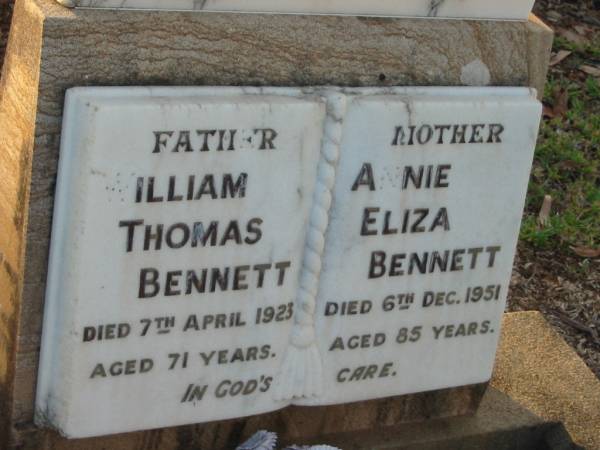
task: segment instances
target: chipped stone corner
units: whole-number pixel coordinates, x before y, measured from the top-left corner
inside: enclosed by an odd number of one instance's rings
[[[56,0],[58,3],[66,7],[73,8],[77,7],[78,5],[78,0]]]
[[[479,59],[476,59],[462,67],[460,79],[462,84],[468,86],[486,86],[490,84],[491,80],[491,74],[487,65]]]
[[[44,407],[40,406],[36,406],[34,416],[34,422],[37,427],[41,428],[52,429],[56,431],[63,437],[69,439],[73,437],[59,426],[55,411],[46,403]]]

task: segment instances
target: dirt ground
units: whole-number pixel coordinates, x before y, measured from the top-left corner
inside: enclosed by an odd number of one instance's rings
[[[577,352],[600,379],[600,261],[595,261],[549,251],[536,251],[520,243],[514,266],[507,311],[516,311],[539,310],[563,337]]]
[[[600,379],[600,253],[597,247],[588,249],[588,258],[557,242],[555,248],[539,250],[535,245],[521,241],[515,262],[507,311],[539,310],[554,327],[585,361]],[[579,59],[569,58],[556,63],[559,50],[556,46],[549,78],[565,77],[576,83],[584,83],[590,75],[580,70],[583,65],[594,68],[600,67],[600,55],[597,48],[592,48],[593,42],[597,43],[600,32],[600,1],[537,0],[534,12],[555,30],[558,37],[566,42],[575,42],[587,46],[588,51],[579,54]],[[600,158],[600,150],[595,145],[591,158]],[[600,104],[586,104],[588,110],[597,110]],[[600,223],[596,222],[592,224],[597,234]],[[600,187],[600,179],[595,178],[595,185]],[[596,138],[600,130],[595,130]]]

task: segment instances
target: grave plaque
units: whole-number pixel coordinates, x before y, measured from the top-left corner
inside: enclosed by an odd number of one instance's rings
[[[177,10],[285,13],[314,14],[338,14],[361,15],[393,16],[435,17],[470,18],[517,19],[526,20],[535,0],[507,0],[500,2],[484,0],[371,0],[367,2],[360,0],[199,0],[57,0],[64,5],[88,8],[113,8]]]
[[[526,90],[474,90],[465,95],[460,89],[429,89],[420,95],[355,97],[348,105],[344,123],[341,158],[338,165],[317,303],[317,333],[323,358],[326,387],[321,402],[361,400],[484,382],[491,376],[502,313],[504,309],[540,115],[540,104],[524,94]]]
[[[38,400],[41,412],[67,435],[82,436],[219,419],[261,413],[277,405],[270,394],[274,376],[287,345],[319,153],[325,105],[318,97],[291,95],[245,95],[241,89],[114,89],[70,89],[66,103],[49,274]],[[104,420],[90,420],[89,409]]]
[[[343,403],[480,383],[490,378],[541,110],[534,91],[522,88],[74,88],[68,92],[65,109],[37,401],[37,421],[57,428],[68,437],[81,437],[233,418],[276,410],[292,404],[319,405]],[[100,419],[89,419],[90,407]]]

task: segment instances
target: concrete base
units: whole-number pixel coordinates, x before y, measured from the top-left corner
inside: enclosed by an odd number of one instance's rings
[[[352,86],[417,85],[461,85],[476,79],[468,70],[474,60],[486,65],[491,85],[543,87],[552,40],[552,32],[533,17],[529,22],[440,20],[314,16],[252,15],[209,13],[69,10],[53,0],[17,0],[0,87],[0,266],[0,448],[37,449],[211,449],[228,449],[259,428],[271,428],[289,437],[355,430],[430,418],[474,413],[483,393],[481,385],[361,404],[309,411],[289,410],[248,420],[146,432],[81,441],[66,441],[51,431],[37,428],[33,423],[34,404],[55,183],[65,89],[75,86],[128,85],[263,85],[286,86],[329,85]]]
[[[502,335],[496,361],[492,385],[537,415],[548,421],[563,423],[575,442],[589,450],[600,450],[600,381],[575,352],[552,328],[537,311],[505,314],[503,322]]]
[[[485,395],[478,412],[475,416],[458,418],[434,420],[419,423],[402,425],[394,428],[347,435],[324,436],[320,442],[336,446],[344,450],[477,450],[485,449],[502,450],[574,450],[583,448],[575,445],[562,424],[558,422],[547,421],[535,415],[494,388],[490,388]]]

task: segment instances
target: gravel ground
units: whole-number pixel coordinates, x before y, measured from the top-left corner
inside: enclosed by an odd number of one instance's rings
[[[569,344],[574,348],[596,375],[600,378],[600,260],[584,259],[567,255],[560,255],[550,251],[537,252],[520,244],[515,262],[509,295],[508,310],[513,311],[539,310]]]

